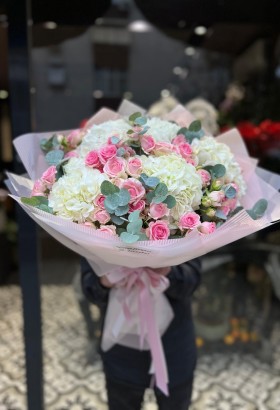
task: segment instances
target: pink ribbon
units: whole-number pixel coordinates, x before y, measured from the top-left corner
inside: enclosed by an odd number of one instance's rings
[[[162,268],[155,270],[148,268],[138,268],[130,269],[125,267],[121,267],[115,269],[106,275],[109,281],[119,287],[124,288],[124,300],[122,300],[122,307],[126,320],[131,320],[131,314],[127,298],[133,286],[136,287],[138,295],[138,308],[140,320],[140,348],[143,349],[145,335],[147,335],[147,339],[151,352],[152,359],[156,380],[157,387],[166,395],[168,395],[168,375],[165,357],[158,327],[156,322],[153,296],[166,290],[169,285],[169,280],[163,275],[169,272],[170,268]]]

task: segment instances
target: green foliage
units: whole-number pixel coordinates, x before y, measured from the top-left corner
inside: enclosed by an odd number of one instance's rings
[[[220,210],[218,210],[220,209],[216,210],[215,215],[215,217],[223,220],[227,220],[227,216]]]
[[[156,177],[150,177],[144,173],[142,173],[139,179],[142,184],[147,188],[154,188],[159,184],[160,180]]]
[[[226,172],[226,169],[224,165],[220,164],[217,164],[213,166],[206,166],[204,169],[208,171],[213,179],[220,178],[224,176]]]
[[[247,212],[252,219],[256,220],[261,218],[264,214],[266,210],[268,205],[268,201],[265,199],[259,199],[261,200],[257,201],[255,205],[249,210],[247,210]]]
[[[119,143],[120,141],[119,137],[115,136],[112,136],[111,139],[111,143],[115,145]]]
[[[236,189],[232,186],[228,186],[224,189],[225,195],[226,197],[230,199],[235,198],[237,191],[236,193]]]
[[[25,204],[42,210],[43,211],[53,214],[53,210],[52,208],[48,206],[48,198],[47,198],[43,196],[34,196],[32,197],[21,197],[21,201]]]
[[[109,181],[106,181],[106,180],[102,182],[101,187],[101,191],[102,195],[106,196],[109,195],[113,194],[117,192],[119,192],[120,189]]]
[[[126,243],[129,244],[131,244],[137,242],[139,239],[139,235],[135,235],[127,232],[122,232],[120,235],[121,240]]]
[[[163,202],[166,204],[169,209],[173,209],[171,208],[175,207],[176,203],[176,200],[174,196],[170,195],[168,195]]]
[[[142,114],[140,112],[136,112],[134,113],[129,116],[129,121],[133,124],[134,124],[136,119],[142,117]]]
[[[56,166],[60,163],[64,156],[64,152],[61,150],[52,150],[54,151],[50,151],[46,154],[45,158],[48,164],[51,166],[53,165]]]
[[[55,148],[59,146],[59,144],[58,139],[56,134],[54,134],[51,138],[47,139],[45,138],[40,141],[40,145],[41,149],[45,152],[48,152],[55,149]]]
[[[195,120],[190,124],[188,128],[187,127],[183,127],[178,130],[177,135],[182,134],[184,135],[188,143],[191,143],[195,138],[199,139],[205,135],[205,134],[202,128],[201,127],[201,123],[199,120]]]

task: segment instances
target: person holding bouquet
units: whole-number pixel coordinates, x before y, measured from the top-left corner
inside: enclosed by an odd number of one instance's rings
[[[179,410],[188,410],[191,400],[194,372],[196,361],[196,353],[195,338],[191,307],[191,296],[200,283],[200,259],[194,259],[184,264],[163,270],[158,270],[159,274],[164,274],[169,280],[170,284],[165,293],[174,313],[174,317],[168,328],[162,337],[162,341],[166,359],[169,378],[169,396],[164,395],[158,388],[154,389],[158,405],[160,410],[174,409]],[[149,373],[151,362],[151,353],[147,350],[139,350],[116,344],[109,350],[105,352],[100,350],[105,374],[108,398],[109,410],[140,410],[145,389],[153,386],[153,377]],[[113,286],[106,277],[98,277],[91,268],[87,261],[82,259],[82,289],[87,299],[100,307],[102,319],[105,317],[110,290]]]

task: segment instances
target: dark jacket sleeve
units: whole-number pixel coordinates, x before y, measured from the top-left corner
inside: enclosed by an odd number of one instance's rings
[[[81,284],[83,292],[88,301],[101,307],[106,307],[108,301],[109,293],[109,289],[101,285],[100,281],[100,277],[97,276],[85,258],[81,258]]]
[[[166,290],[165,294],[169,297],[173,299],[184,299],[190,297],[193,293],[200,283],[201,277],[200,273],[201,269],[201,263],[200,259],[195,259],[177,266],[172,267],[171,272],[167,276],[170,282],[170,287]]]

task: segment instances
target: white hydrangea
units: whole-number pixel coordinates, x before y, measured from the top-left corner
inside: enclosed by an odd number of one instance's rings
[[[230,149],[226,144],[219,142],[213,137],[206,136],[200,139],[193,139],[192,146],[193,152],[197,157],[199,161],[198,165],[203,166],[211,165],[220,164],[224,165],[226,169],[226,174],[224,177],[224,182],[226,183],[235,182],[239,187],[239,197],[243,196],[246,191],[246,184],[242,175],[242,171],[240,166]]]
[[[171,142],[174,137],[176,137],[177,133],[180,128],[181,127],[176,124],[156,117],[154,117],[150,119],[149,118],[146,125],[149,127],[147,134],[152,136],[156,141],[167,142]]]
[[[201,202],[202,194],[202,184],[200,176],[197,174],[196,169],[193,165],[189,164],[181,157],[175,154],[156,157],[152,156],[147,157],[142,155],[141,158],[143,165],[143,172],[150,176],[158,177],[161,182],[165,183],[171,195],[175,196],[177,203],[175,207],[171,210],[171,214],[177,221],[183,213],[192,209],[198,209]]]
[[[97,170],[85,166],[83,161],[76,158],[72,158],[65,167],[66,174],[62,177],[53,185],[52,190],[49,196],[49,206],[53,208],[55,214],[78,223],[83,223],[94,209],[93,201],[100,193],[100,186],[103,181],[108,178],[105,174],[101,173]]]
[[[89,129],[87,131],[83,139],[83,140],[78,149],[81,157],[85,157],[91,150],[98,149],[103,145],[107,143],[108,138],[112,136],[118,136],[120,139],[125,140],[127,139],[127,131],[132,128],[129,123],[123,119],[114,120],[108,121],[98,125],[95,125]]]

